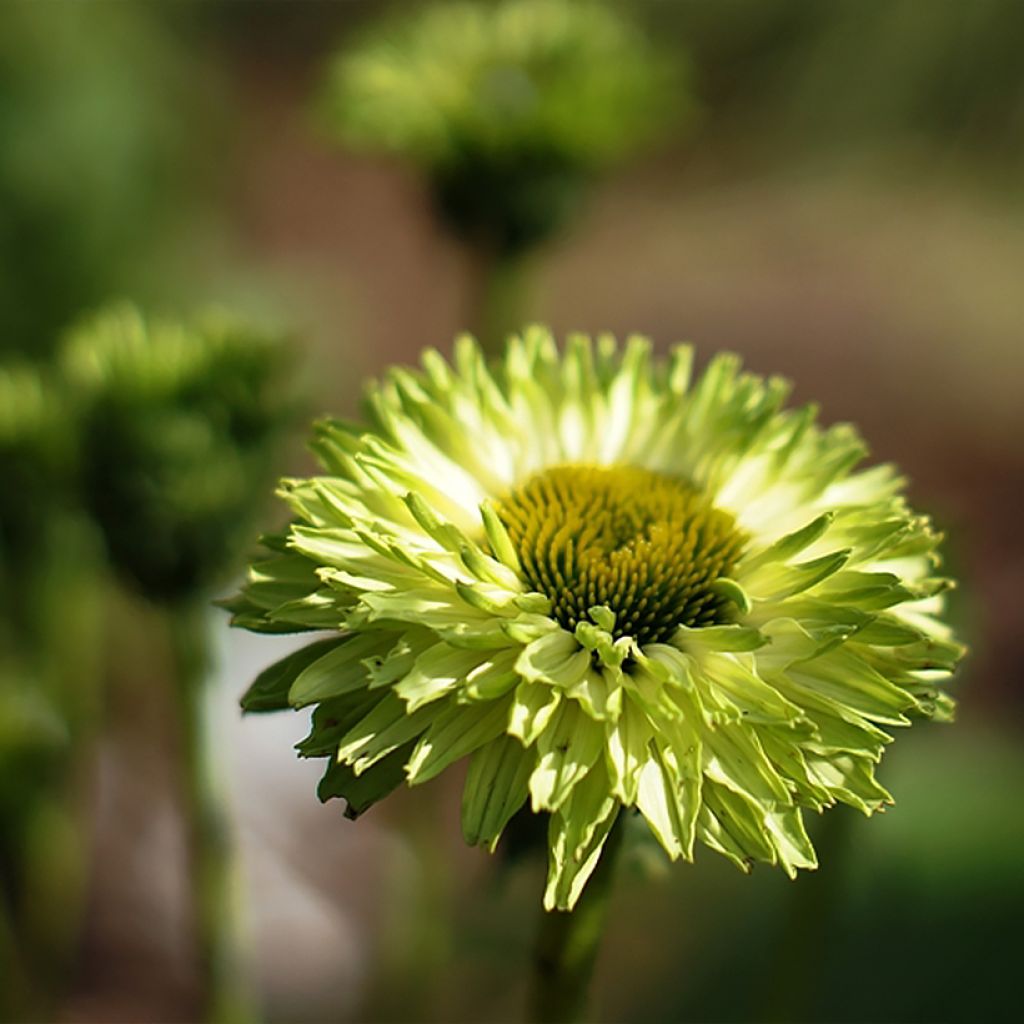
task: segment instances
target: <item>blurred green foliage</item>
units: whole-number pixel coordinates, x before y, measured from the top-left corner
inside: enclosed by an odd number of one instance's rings
[[[0,1019],[48,1018],[66,982],[81,924],[88,864],[83,800],[102,701],[103,611],[109,597],[105,563],[149,599],[194,612],[248,542],[276,470],[276,461],[296,409],[292,355],[281,338],[253,330],[220,313],[188,325],[146,319],[133,307],[120,304],[95,314],[67,334],[54,365],[44,371],[21,361],[0,369],[0,589],[0,911],[0,968],[16,981],[0,992]]]
[[[1014,0],[928,0],[832,0],[730,0],[729,4],[644,2],[642,7],[661,37],[682,39],[693,54],[695,86],[704,109],[706,127],[716,136],[743,136],[788,163],[818,149],[879,147],[952,149],[976,164],[1010,161],[1017,166],[1024,157],[1024,65],[1019,56],[1024,33],[1024,6]]]
[[[76,512],[72,489],[76,433],[67,417],[57,386],[25,363],[0,368],[0,564],[0,822],[0,930],[16,935],[17,957],[0,947],[0,963],[13,977],[0,991],[0,1016],[46,1012],[56,979],[67,967],[84,897],[84,864],[75,794],[82,785],[81,742],[96,718],[99,633],[98,597],[102,579],[98,543],[87,522]]]
[[[43,355],[53,350],[59,331],[84,309],[106,300],[110,294],[156,289],[167,264],[166,244],[189,204],[189,192],[206,160],[199,143],[200,121],[187,115],[198,100],[201,75],[187,74],[173,35],[157,16],[157,8],[119,3],[34,3],[13,0],[0,6],[0,351]]]
[[[25,362],[0,367],[0,464],[4,469],[4,485],[0,490],[0,564],[12,570],[23,557],[29,557],[41,531],[46,529],[48,507],[66,503],[68,476],[73,460],[74,431],[69,428],[59,394],[42,374]]]

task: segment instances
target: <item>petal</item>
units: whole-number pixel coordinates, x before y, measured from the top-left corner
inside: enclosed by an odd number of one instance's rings
[[[577,784],[600,757],[604,744],[604,728],[580,710],[576,704],[563,701],[550,725],[537,738],[538,763],[531,776],[529,785],[534,813],[544,810],[555,810],[563,804]]]
[[[405,703],[393,693],[387,693],[367,715],[350,728],[340,741],[336,759],[353,765],[356,775],[360,774],[399,747],[422,734],[443,709],[439,704],[428,705],[411,714],[407,712]]]
[[[523,649],[516,666],[518,673],[526,680],[533,682],[542,682],[566,688],[572,687],[581,680],[590,667],[591,659],[590,653],[581,647],[572,633],[562,630],[549,633],[530,643]]]
[[[547,726],[558,707],[561,700],[561,692],[541,683],[523,681],[516,688],[508,722],[508,732],[520,739],[525,746],[531,746]]]
[[[675,860],[692,850],[693,834],[692,805],[688,803],[673,774],[665,767],[661,754],[655,749],[640,771],[636,804],[652,831],[671,859]]]
[[[648,718],[632,701],[627,699],[623,703],[622,711],[617,721],[608,726],[607,743],[605,757],[612,792],[627,806],[635,804],[640,773],[649,756],[648,747],[653,731]]]
[[[462,807],[462,826],[465,839],[471,845],[484,845],[493,851],[505,826],[527,799],[529,779],[535,758],[514,737],[504,736],[484,745],[472,756],[463,794]]]
[[[410,713],[425,705],[448,694],[465,681],[468,675],[479,666],[482,660],[480,652],[455,647],[443,642],[430,647],[416,658],[408,674],[394,686],[394,692],[406,702]]]
[[[599,762],[575,788],[569,802],[551,816],[549,826],[549,869],[544,904],[546,910],[571,910],[596,866],[604,843],[618,815],[620,804],[609,795],[607,775]]]
[[[505,700],[478,705],[452,705],[445,709],[431,724],[420,740],[408,763],[407,772],[409,784],[418,784],[427,781],[455,762],[478,748],[504,734],[508,713],[508,704]]]
[[[367,659],[382,656],[395,645],[396,634],[388,632],[369,632],[348,637],[308,665],[294,680],[288,694],[289,703],[294,707],[299,708],[367,686],[369,679],[369,671],[366,664]]]

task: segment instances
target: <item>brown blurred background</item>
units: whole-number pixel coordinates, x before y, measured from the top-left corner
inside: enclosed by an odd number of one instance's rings
[[[723,348],[740,352],[751,370],[790,377],[797,401],[819,401],[824,420],[857,422],[879,460],[895,460],[909,474],[911,499],[945,529],[948,570],[962,581],[951,612],[972,651],[954,683],[961,714],[954,727],[920,726],[893,747],[880,773],[897,807],[870,824],[848,814],[818,875],[794,885],[764,868],[747,879],[709,853],[665,871],[641,847],[620,878],[597,980],[600,1020],[1014,1020],[1024,886],[1022,623],[1016,591],[1024,571],[1024,404],[1019,396],[1024,365],[1024,7],[1014,0],[647,2],[630,10],[690,63],[699,121],[606,177],[569,231],[534,256],[526,315],[556,329],[648,333],[660,347],[691,339],[703,357]],[[437,227],[416,173],[396,163],[348,154],[325,140],[309,111],[328,54],[388,5],[368,1],[149,5],[53,2],[0,8],[0,167],[22,161],[0,184],[2,347],[39,358],[65,323],[109,295],[131,295],[161,308],[186,309],[215,300],[301,336],[310,413],[356,414],[360,380],[431,345],[446,346],[473,309],[466,257]],[[298,762],[289,748],[306,730],[301,714],[241,720],[236,699],[259,668],[281,656],[289,643],[230,632],[214,611],[220,670],[210,700],[243,863],[250,970],[270,1021],[514,1020],[521,1014],[524,971],[540,896],[541,866],[527,861],[499,872],[487,855],[461,846],[456,778],[398,795],[353,824],[314,798],[317,765]],[[120,598],[105,617],[106,723],[85,787],[92,854],[84,942],[59,1019],[178,1021],[196,1016],[195,966],[174,753],[162,676],[168,671],[159,629],[145,606]],[[43,224],[64,251],[32,251]],[[298,445],[283,473],[307,466]]]

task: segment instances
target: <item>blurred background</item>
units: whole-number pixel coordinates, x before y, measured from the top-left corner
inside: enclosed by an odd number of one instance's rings
[[[596,979],[595,1020],[969,1021],[1015,1019],[1024,883],[1022,616],[1024,461],[1024,7],[1015,0],[729,0],[638,1],[621,7],[680,69],[661,132],[594,179],[573,215],[523,259],[517,313],[555,329],[648,333],[662,350],[679,339],[740,353],[751,370],[790,377],[797,401],[819,401],[824,422],[857,422],[878,458],[907,471],[911,499],[946,531],[947,570],[962,581],[950,613],[972,651],[954,681],[960,714],[954,727],[920,725],[893,746],[879,774],[897,806],[870,824],[842,807],[820,837],[823,868],[795,885],[766,868],[746,878],[709,852],[671,870],[640,842],[619,879]],[[3,464],[0,658],[0,811],[4,818],[0,955],[11,1012],[71,1022],[198,1019],[203,1011],[182,754],[192,741],[175,706],[182,602],[117,561],[119,526],[78,496],[95,460],[125,463],[141,448],[78,445],[94,405],[66,384],[70,331],[107,301],[126,298],[173,319],[216,305],[278,337],[285,357],[259,386],[278,440],[258,449],[260,496],[275,476],[308,470],[301,434],[313,414],[358,415],[360,381],[478,324],[480,252],[443,228],[423,176],[408,162],[339,145],[317,107],[331,57],[378,21],[430,5],[369,0],[179,4],[8,0],[0,9],[0,450]],[[232,558],[187,589],[214,650],[202,711],[242,867],[235,884],[255,1012],[270,1021],[519,1020],[543,870],[528,858],[504,865],[461,844],[458,778],[450,773],[415,794],[400,793],[353,824],[313,795],[321,766],[293,757],[308,725],[302,714],[241,718],[236,701],[256,673],[299,642],[232,632],[210,600],[230,593],[259,528],[280,523],[282,509],[240,495]],[[236,399],[216,389],[217,417]]]

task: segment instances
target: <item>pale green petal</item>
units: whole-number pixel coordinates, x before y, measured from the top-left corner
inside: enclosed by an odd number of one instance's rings
[[[515,668],[523,678],[532,682],[541,682],[560,687],[569,688],[578,683],[590,668],[590,653],[580,647],[574,635],[562,629],[545,635],[527,645],[520,656]]]
[[[775,849],[779,863],[791,878],[796,878],[797,869],[815,869],[818,865],[816,853],[806,832],[800,810],[796,808],[784,808],[766,814],[764,819],[769,838]]]
[[[410,784],[417,784],[427,781],[452,764],[505,733],[508,714],[508,701],[495,701],[471,707],[459,705],[449,706],[438,715],[421,738],[408,763],[407,773]]]
[[[854,807],[868,815],[893,801],[891,796],[874,778],[873,765],[870,761],[850,754],[832,754],[828,756],[807,756],[807,764],[813,778],[837,799]]]
[[[913,696],[884,678],[853,654],[839,648],[811,661],[791,666],[787,674],[793,688],[803,691],[810,690],[862,715],[869,720],[885,724],[898,725],[908,724],[908,718],[902,713],[916,706]]]
[[[506,824],[527,800],[529,779],[534,763],[534,756],[525,750],[520,742],[512,737],[505,736],[483,746],[471,757],[462,802],[462,826],[465,839],[471,845],[485,845],[493,852]]]
[[[548,725],[558,708],[561,701],[561,692],[543,684],[525,681],[517,685],[509,718],[508,727],[509,734],[519,738],[525,746],[531,746]]]
[[[612,793],[628,806],[635,803],[640,773],[649,756],[649,745],[654,731],[646,715],[631,700],[625,700],[618,720],[608,727],[607,744],[605,754],[608,774]]]
[[[395,750],[358,776],[350,765],[335,761],[330,761],[317,789],[318,797],[323,803],[332,798],[343,798],[347,804],[345,816],[353,820],[375,803],[384,798],[405,781],[405,763],[412,751],[412,742]]]
[[[566,695],[579,703],[588,716],[596,720],[615,720],[621,712],[623,697],[621,675],[610,672],[607,668],[602,668],[601,672],[590,668],[580,681],[566,691]]]
[[[735,792],[767,805],[790,803],[790,795],[784,781],[762,750],[753,730],[738,725],[709,729],[703,734],[704,771],[707,778]]]
[[[787,699],[776,689],[762,679],[739,659],[729,655],[709,654],[700,660],[700,672],[710,690],[729,701],[749,724],[772,724],[792,727],[805,719],[805,712],[798,705]]]
[[[809,561],[795,564],[770,563],[747,573],[741,564],[737,569],[738,581],[755,601],[777,601],[810,589],[839,571],[849,559],[850,550],[843,549]]]
[[[551,723],[538,737],[536,747],[539,759],[530,779],[529,785],[534,812],[557,809],[565,802],[574,787],[587,773],[601,755],[605,739],[605,732],[603,726],[589,717],[573,703],[563,701]]]
[[[337,760],[353,765],[357,776],[402,745],[419,736],[444,710],[443,705],[428,705],[410,714],[402,700],[392,693],[387,693],[369,714],[350,728],[340,741],[337,752]]]
[[[828,530],[835,519],[835,513],[830,511],[817,516],[804,526],[784,536],[757,554],[743,560],[742,565],[747,572],[751,572],[762,565],[774,562],[787,562],[820,539]]]
[[[427,649],[415,659],[408,674],[395,685],[394,692],[406,702],[409,712],[413,712],[424,705],[444,697],[465,681],[471,672],[478,668],[482,659],[478,651],[457,648],[445,643],[439,643]]]
[[[257,712],[279,710],[289,707],[289,691],[294,681],[305,669],[344,642],[348,638],[330,638],[312,644],[293,652],[264,670],[250,686],[240,700],[241,708],[247,712]]]
[[[485,660],[481,660],[466,677],[465,686],[460,697],[469,700],[493,700],[505,694],[519,684],[519,677],[515,670],[515,662],[518,656],[518,649],[510,649],[494,652],[488,652]]]
[[[296,745],[296,749],[301,757],[336,757],[339,744],[351,729],[366,718],[381,703],[381,695],[372,691],[358,690],[319,703],[312,713],[310,734]]]
[[[726,856],[744,871],[749,871],[756,860],[774,863],[777,856],[773,845],[768,839],[763,821],[764,811],[744,797],[720,786],[705,784],[702,791],[702,807],[698,820],[698,835],[704,843]]]
[[[636,803],[651,829],[671,859],[675,860],[686,855],[692,848],[692,807],[688,806],[684,793],[673,775],[665,767],[660,753],[655,748],[640,772]]]
[[[546,910],[571,910],[597,864],[603,846],[620,810],[620,804],[609,796],[607,778],[599,762],[575,788],[567,804],[551,815],[549,826],[549,868],[544,904]]]
[[[365,660],[383,655],[395,645],[396,635],[388,632],[370,632],[349,637],[306,667],[294,680],[288,694],[288,701],[292,706],[299,708],[367,686],[370,677]]]
[[[698,656],[705,652],[749,652],[762,647],[769,642],[769,637],[752,627],[735,624],[697,628],[679,627],[671,638],[671,644],[688,654]]]

